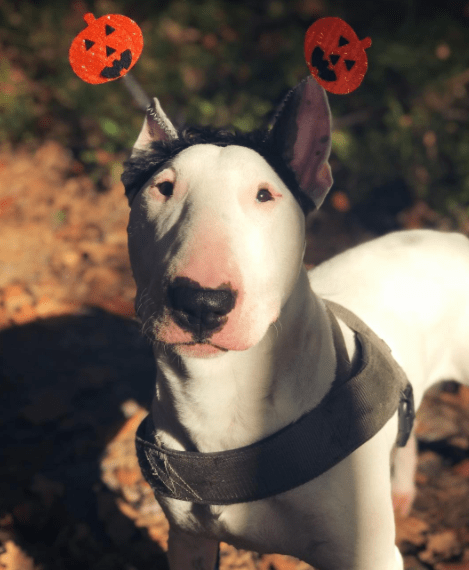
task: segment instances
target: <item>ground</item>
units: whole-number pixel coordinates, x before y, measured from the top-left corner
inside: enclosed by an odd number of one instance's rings
[[[62,146],[49,141],[35,152],[0,150],[0,343],[3,359],[0,395],[0,507],[0,568],[14,570],[166,570],[167,523],[147,484],[142,479],[136,461],[133,438],[137,426],[146,413],[154,390],[154,365],[149,345],[141,336],[133,311],[134,288],[126,250],[126,226],[128,208],[120,182],[110,179],[108,191],[99,193],[81,167]],[[409,517],[397,520],[397,542],[405,556],[406,570],[469,570],[469,389],[449,382],[429,394],[420,410],[418,428],[420,439],[417,499]],[[346,195],[336,191],[328,208],[309,221],[307,263],[314,264],[371,236],[350,214]],[[290,558],[241,552],[222,544],[221,570],[307,570],[310,566]],[[407,227],[432,224],[444,229],[447,222],[420,202],[401,214],[398,222]]]

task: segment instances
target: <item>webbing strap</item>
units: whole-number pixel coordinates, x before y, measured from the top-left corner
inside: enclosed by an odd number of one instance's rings
[[[358,372],[350,378],[334,382],[331,389],[318,406],[293,423],[264,439],[248,446],[228,451],[208,453],[178,451],[165,448],[158,443],[151,416],[147,416],[138,428],[136,439],[137,455],[142,472],[157,496],[165,496],[201,504],[231,504],[257,500],[283,492],[303,484],[320,475],[341,461],[376,434],[394,414],[399,405],[402,392],[410,387],[404,373],[391,356],[390,349],[356,316],[334,303],[325,302],[329,309],[355,331],[361,350],[362,361]],[[337,333],[338,323],[332,327]]]

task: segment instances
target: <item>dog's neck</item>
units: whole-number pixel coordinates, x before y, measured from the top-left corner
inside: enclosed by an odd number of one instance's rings
[[[231,351],[216,357],[207,359],[179,357],[155,347],[158,369],[156,394],[152,407],[153,420],[162,441],[168,448],[206,452],[226,450],[248,445],[273,433],[292,422],[317,405],[329,390],[335,376],[336,360],[330,323],[323,304],[311,290],[306,271],[301,270],[295,289],[281,311],[279,319],[271,325],[261,342],[246,351],[239,352]],[[350,336],[344,328],[347,347],[353,352]]]

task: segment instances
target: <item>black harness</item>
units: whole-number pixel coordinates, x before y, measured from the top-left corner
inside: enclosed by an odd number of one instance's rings
[[[150,414],[144,419],[137,430],[136,441],[137,455],[142,473],[157,497],[163,496],[201,504],[230,504],[254,501],[284,492],[314,479],[340,462],[377,433],[399,408],[399,426],[396,444],[404,447],[409,437],[415,417],[412,388],[403,370],[395,361],[388,346],[354,314],[336,303],[324,300],[331,323],[338,364],[335,379],[329,392],[317,406],[296,421],[264,439],[248,446],[227,451],[207,453],[178,451],[169,449],[160,444]],[[343,336],[336,318],[341,318],[355,333],[356,345],[360,355],[353,370],[348,360]]]

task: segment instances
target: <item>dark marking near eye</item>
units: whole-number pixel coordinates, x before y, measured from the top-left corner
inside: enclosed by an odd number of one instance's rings
[[[345,60],[345,64],[349,72],[352,69],[356,62],[351,60]]]
[[[106,46],[106,54],[108,57],[113,54],[113,53],[117,50],[111,47],[107,46]]]
[[[320,143],[324,144],[328,142],[329,140],[329,136],[326,135],[322,137],[319,141]]]
[[[84,40],[85,44],[85,49],[88,51],[95,43],[94,41],[87,39]]]
[[[339,43],[338,42],[339,47],[346,45],[350,43],[347,39],[342,36],[340,36]]]
[[[330,56],[330,60],[333,65],[334,65],[339,61],[340,57],[340,55],[332,54]]]
[[[111,26],[106,24],[105,29],[106,36],[107,35],[109,35],[115,31],[115,30],[116,29]]]

